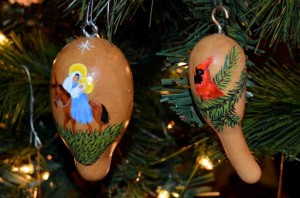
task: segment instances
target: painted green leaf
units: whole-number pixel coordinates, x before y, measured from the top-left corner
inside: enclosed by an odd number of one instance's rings
[[[236,46],[234,46],[231,50],[229,54],[230,55],[226,55],[225,62],[222,68],[221,69],[213,79],[214,83],[222,90],[226,89],[226,88],[228,84],[231,80],[232,76],[232,71],[237,68],[237,62],[239,54],[238,47]]]

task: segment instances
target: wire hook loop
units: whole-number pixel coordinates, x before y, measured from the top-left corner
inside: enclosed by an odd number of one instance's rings
[[[211,14],[212,19],[217,26],[218,28],[218,33],[222,33],[222,29],[221,25],[217,20],[215,17],[215,14],[218,9],[223,11],[225,15],[226,20],[228,17],[229,19],[229,13],[227,9],[226,10],[225,6],[221,5],[217,5],[213,8],[212,12],[212,16]]]
[[[89,21],[89,22],[84,23],[81,28],[82,28],[83,33],[86,37],[91,38],[95,37],[98,33],[98,28],[94,23]],[[89,26],[90,26],[92,30],[92,33],[90,33],[85,29]]]
[[[86,17],[85,21],[81,27],[82,30],[84,35],[89,38],[91,38],[95,37],[98,33],[98,28],[94,22],[94,20],[97,18],[93,19],[92,12],[93,14],[93,0],[90,0],[87,6]],[[92,31],[91,33],[88,32],[86,28],[89,27],[89,25]]]

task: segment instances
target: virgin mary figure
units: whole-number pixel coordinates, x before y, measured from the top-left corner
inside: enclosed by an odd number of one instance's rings
[[[89,123],[93,121],[93,116],[91,107],[89,103],[87,95],[84,91],[86,89],[86,85],[83,83],[79,83],[79,79],[83,76],[82,75],[79,71],[74,71],[76,72],[71,73],[64,81],[62,85],[65,90],[69,93],[72,99],[71,106],[71,114],[72,118],[76,120],[78,122],[85,124]]]

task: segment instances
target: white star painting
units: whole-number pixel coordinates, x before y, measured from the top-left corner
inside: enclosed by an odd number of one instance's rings
[[[82,55],[85,50],[91,51],[90,50],[92,49],[90,48],[95,48],[95,46],[92,46],[90,42],[88,41],[90,40],[86,40],[86,42],[81,42],[81,44],[76,46],[79,48],[77,49],[81,49],[81,53]]]

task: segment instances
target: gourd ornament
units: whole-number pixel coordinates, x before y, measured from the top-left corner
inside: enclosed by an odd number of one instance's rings
[[[116,147],[129,123],[132,111],[133,103],[133,84],[131,71],[128,63],[125,57],[119,48],[107,40],[98,37],[90,38],[80,37],[66,45],[57,56],[54,62],[51,75],[50,97],[52,113],[55,119],[60,136],[73,155],[76,167],[81,176],[85,179],[91,181],[99,180],[105,177],[109,171],[113,153]]]
[[[203,118],[213,129],[217,134],[227,155],[227,156],[240,178],[247,183],[255,183],[261,178],[261,169],[252,155],[248,147],[243,134],[241,126],[245,107],[246,94],[246,60],[245,55],[241,47],[233,40],[222,33],[219,23],[215,20],[214,16],[215,8],[212,15],[219,28],[219,33],[207,36],[200,40],[194,47],[190,55],[189,62],[189,79],[194,101]],[[226,16],[228,16],[227,10],[222,6],[220,8],[225,11]]]

